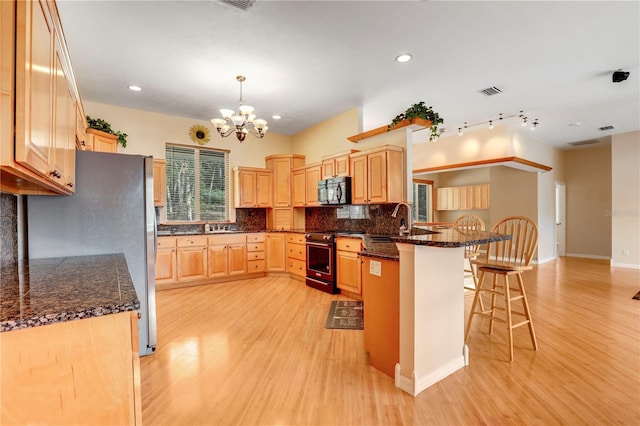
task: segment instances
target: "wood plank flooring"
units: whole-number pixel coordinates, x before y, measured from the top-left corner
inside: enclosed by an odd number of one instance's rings
[[[514,363],[507,362],[506,333],[499,323],[491,336],[487,334],[484,320],[475,320],[469,340],[471,364],[414,397],[394,387],[393,379],[368,366],[363,346],[363,331],[323,329],[330,301],[343,298],[306,287],[302,282],[279,276],[157,292],[158,345],[156,354],[141,358],[143,423],[147,425],[423,425],[517,424],[537,425],[566,424],[600,425],[605,424],[640,425],[640,301],[631,298],[640,288],[640,270],[610,268],[607,261],[563,258],[535,267],[524,276],[540,350],[533,352],[526,327],[514,330]],[[473,298],[465,297],[467,313]]]

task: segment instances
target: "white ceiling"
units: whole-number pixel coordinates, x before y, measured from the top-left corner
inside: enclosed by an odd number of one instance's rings
[[[547,144],[568,148],[569,141],[608,140],[609,135],[640,129],[640,1],[600,1],[465,2],[443,1],[258,1],[247,12],[217,1],[57,1],[80,93],[84,100],[205,120],[219,116],[218,108],[237,108],[239,88],[235,75],[245,75],[244,100],[255,107],[258,117],[268,119],[270,131],[290,135],[356,106],[363,108],[364,130],[388,124],[394,116],[415,102],[424,101],[443,116],[448,133],[467,123],[477,123],[521,111],[541,123],[534,135]],[[631,73],[627,81],[612,84],[611,73],[619,68]],[[488,98],[478,91],[494,85],[503,93]],[[394,57],[409,51],[414,59],[406,64],[395,63]],[[141,93],[127,90],[131,83],[143,87]],[[614,130],[601,132],[599,126],[614,125]],[[518,119],[509,119],[505,124],[518,125]],[[277,122],[270,117],[279,113],[283,118]]]

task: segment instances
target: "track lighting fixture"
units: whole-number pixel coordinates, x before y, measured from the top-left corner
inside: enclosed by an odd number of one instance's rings
[[[518,114],[511,114],[506,116],[501,112],[498,117],[490,119],[486,121],[475,123],[469,124],[468,122],[464,122],[464,126],[458,127],[458,135],[462,136],[464,133],[463,129],[466,129],[470,127],[482,125],[488,125],[488,129],[493,129],[496,122],[501,122],[505,119],[517,117],[521,120],[521,124],[524,128],[530,125],[530,130],[534,131],[539,124],[538,118],[533,121],[531,123],[528,118],[521,109]]]

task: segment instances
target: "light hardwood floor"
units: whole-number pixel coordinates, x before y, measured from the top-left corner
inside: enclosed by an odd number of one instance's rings
[[[141,358],[142,378],[143,422],[147,425],[428,425],[513,424],[545,425],[556,424],[640,424],[640,301],[631,298],[640,288],[640,270],[610,268],[607,261],[564,258],[535,267],[524,275],[540,350],[533,352],[526,327],[514,330],[515,362],[507,363],[506,334],[499,323],[491,337],[485,333],[484,320],[475,321],[469,340],[470,364],[413,398],[395,387],[393,379],[368,366],[363,346],[363,331],[333,330],[323,329],[330,301],[339,298],[307,287],[301,282],[278,276],[157,292],[158,345],[156,354]],[[467,312],[472,297],[466,297]]]

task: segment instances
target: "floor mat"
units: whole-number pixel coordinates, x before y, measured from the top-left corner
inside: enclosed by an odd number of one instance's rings
[[[343,329],[364,330],[363,301],[332,301],[325,324],[325,328],[330,329]]]

